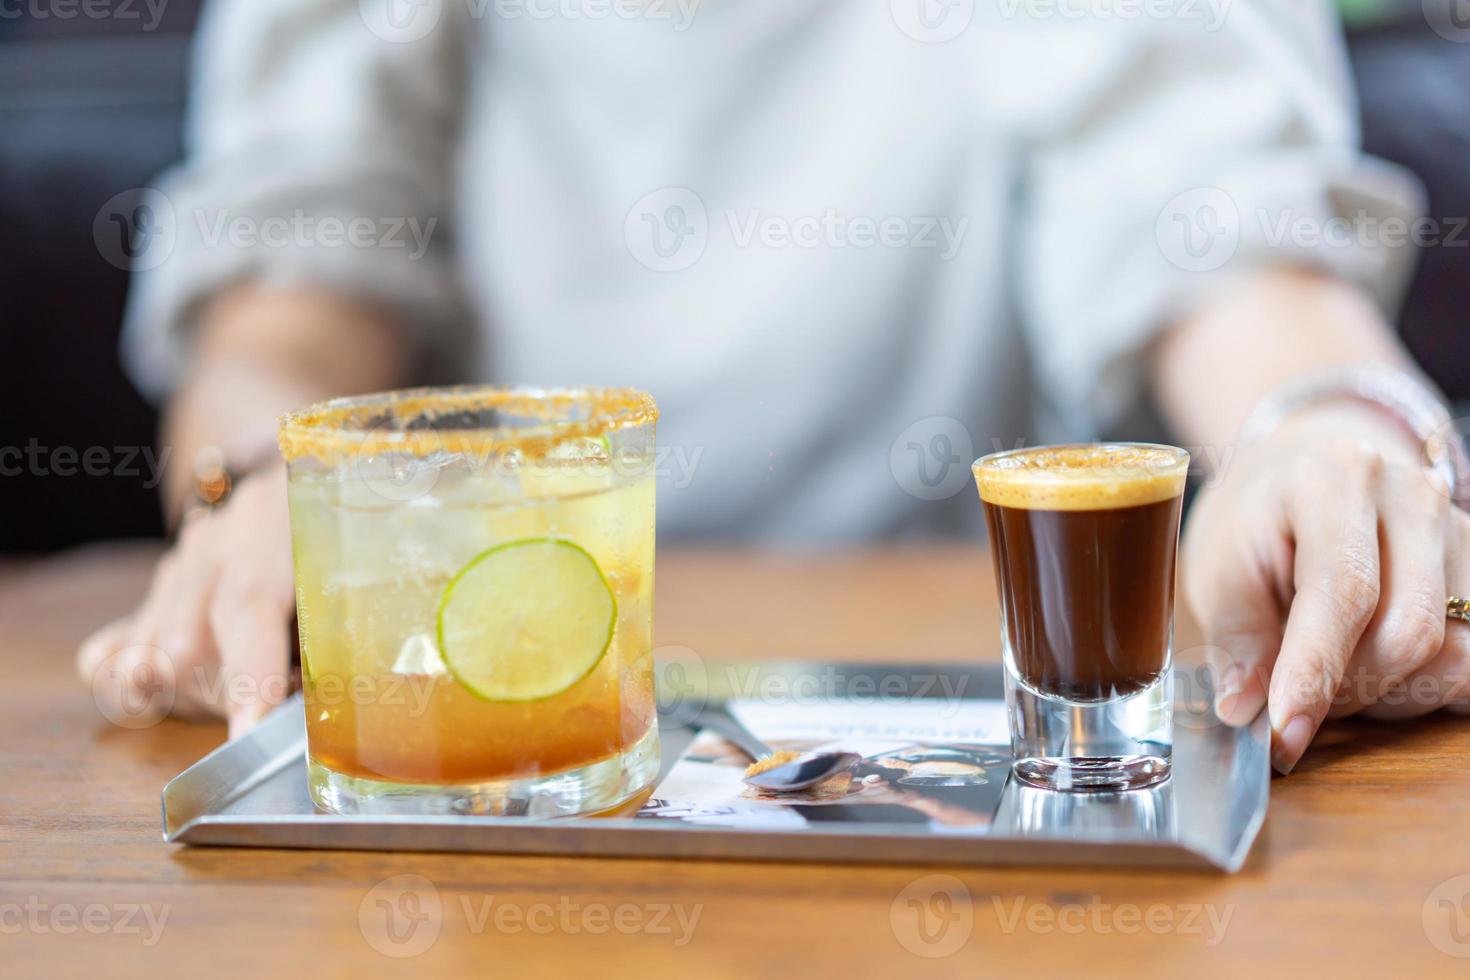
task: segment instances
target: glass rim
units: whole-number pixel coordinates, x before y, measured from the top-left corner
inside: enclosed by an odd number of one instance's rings
[[[1020,447],[983,456],[971,466],[981,500],[994,505],[1033,510],[1094,510],[1139,505],[1180,497],[1185,491],[1191,455],[1181,447],[1139,442],[1103,442]],[[1020,462],[1028,457],[1038,458],[1035,466]]]
[[[459,385],[440,387],[417,387],[323,400],[280,416],[278,438],[282,456],[288,461],[307,456],[334,462],[337,458],[390,453],[423,456],[443,452],[487,455],[514,450],[530,453],[544,452],[573,439],[597,439],[616,431],[654,425],[659,415],[653,396],[639,389],[595,386],[542,387],[532,386]],[[405,420],[488,410],[510,410],[537,420],[529,425],[455,425],[415,428],[398,427]]]
[[[972,464],[972,470],[1002,470],[1009,469],[1000,465],[1009,458],[1049,452],[1055,453],[1068,451],[1089,452],[1103,452],[1111,450],[1138,450],[1170,456],[1172,464],[1186,468],[1193,457],[1187,449],[1167,444],[1137,441],[1102,441],[1104,442],[1042,444],[1012,448],[991,453],[976,459]]]

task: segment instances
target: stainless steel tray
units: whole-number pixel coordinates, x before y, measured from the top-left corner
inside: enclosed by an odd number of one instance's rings
[[[1265,818],[1269,792],[1268,729],[1264,716],[1244,730],[1225,727],[1197,702],[1182,697],[1176,721],[1174,774],[1161,788],[1121,794],[1092,795],[1048,793],[1008,781],[988,831],[981,834],[944,834],[910,824],[824,822],[793,830],[757,830],[632,818],[536,820],[520,817],[431,816],[419,817],[336,816],[316,811],[306,791],[304,708],[298,696],[269,715],[252,733],[209,754],[165,786],[162,802],[165,841],[200,845],[407,851],[446,851],[676,858],[895,863],[994,864],[1094,864],[1239,870]],[[893,697],[923,698],[960,690],[965,698],[1000,698],[1000,669],[992,664],[975,668],[749,662],[713,665],[665,664],[660,694],[676,693],[662,717],[664,776],[692,739],[689,705],[705,697],[726,697],[753,689],[751,679],[810,680],[838,692],[886,690]]]

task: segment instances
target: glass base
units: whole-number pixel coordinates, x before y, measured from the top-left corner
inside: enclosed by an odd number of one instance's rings
[[[596,814],[616,809],[649,790],[659,772],[659,740],[656,724],[639,741],[622,753],[579,768],[545,776],[449,785],[401,783],[353,776],[330,769],[312,758],[308,759],[310,796],[319,808],[335,814],[528,816],[540,818]]]
[[[1077,702],[1040,693],[1024,683],[1006,664],[1006,690],[1014,758],[1013,771],[1019,780],[1042,789],[1075,792],[1114,792],[1144,788],[1163,782],[1170,776],[1172,752],[1172,672],[1166,671],[1155,683],[1135,694],[1107,702]]]

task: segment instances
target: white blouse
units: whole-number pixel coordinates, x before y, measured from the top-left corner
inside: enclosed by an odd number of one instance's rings
[[[211,0],[198,43],[188,162],[160,181],[153,236],[133,251],[139,272],[123,346],[136,380],[155,397],[169,390],[187,360],[189,314],[208,293],[247,277],[278,284],[317,283],[396,310],[440,379],[647,387],[662,407],[659,521],[664,533],[811,542],[955,530],[980,521],[968,465],[975,456],[1022,442],[1089,437],[1117,425],[1141,395],[1141,345],[1178,316],[1265,262],[1312,262],[1371,285],[1391,309],[1413,253],[1385,234],[1334,234],[1417,209],[1413,180],[1360,154],[1340,39],[1326,4],[1309,0]]]

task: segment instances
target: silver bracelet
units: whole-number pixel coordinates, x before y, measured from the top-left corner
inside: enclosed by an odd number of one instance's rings
[[[1466,507],[1466,491],[1470,489],[1470,461],[1444,401],[1429,385],[1406,371],[1375,365],[1330,367],[1291,380],[1264,398],[1250,416],[1241,432],[1242,443],[1258,441],[1276,430],[1290,414],[1307,405],[1334,400],[1354,400],[1372,405],[1399,420],[1422,444],[1425,462],[1444,482],[1452,501]]]

